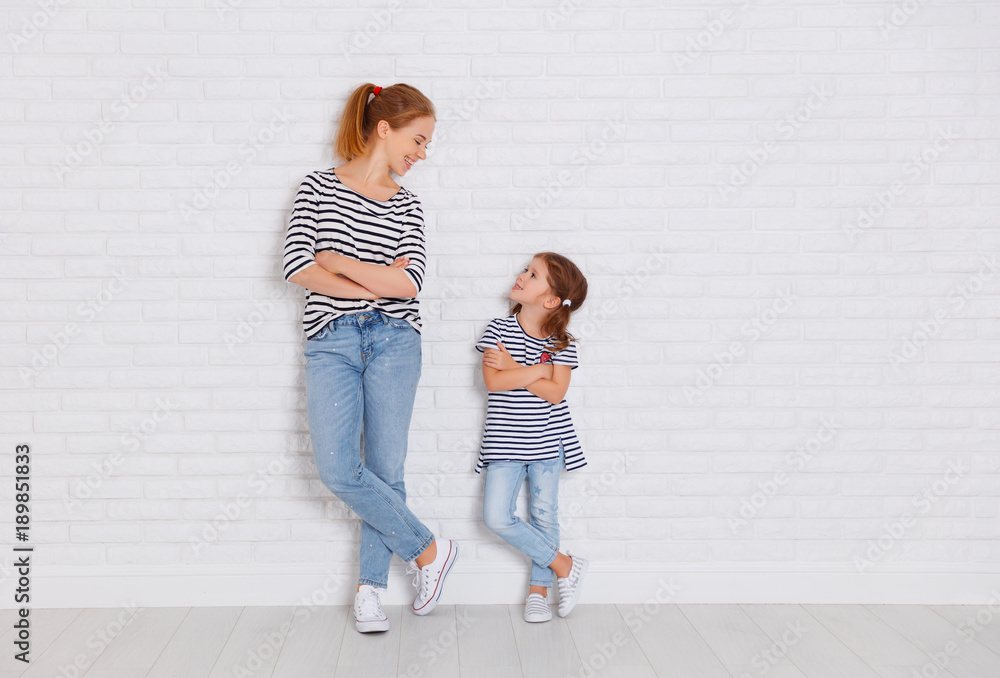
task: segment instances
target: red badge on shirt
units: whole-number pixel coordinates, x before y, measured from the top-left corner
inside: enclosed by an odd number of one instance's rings
[[[547,352],[542,352],[540,356],[540,363],[550,363],[551,361],[551,357],[549,353]]]

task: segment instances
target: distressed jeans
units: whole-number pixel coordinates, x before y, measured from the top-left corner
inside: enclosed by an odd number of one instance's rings
[[[362,519],[359,583],[386,589],[390,562],[393,552],[407,562],[417,557],[434,539],[432,533],[405,505],[404,465],[407,449],[408,433],[421,366],[421,336],[409,323],[374,310],[337,317],[305,344],[308,423],[316,464],[321,481]],[[361,455],[363,430],[364,460]]]
[[[560,441],[558,459],[528,462],[508,461],[491,461],[486,465],[483,517],[487,527],[510,544],[528,556],[532,561],[530,585],[552,587],[553,573],[549,566],[558,554],[559,536],[558,513],[558,485],[561,472],[564,467],[564,452]],[[525,477],[528,478],[530,501],[529,506],[530,522],[525,522],[515,514],[517,498]]]

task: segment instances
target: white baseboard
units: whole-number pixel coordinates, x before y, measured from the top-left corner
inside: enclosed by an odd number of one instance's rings
[[[772,565],[725,571],[703,566],[668,571],[637,567],[625,569],[592,563],[582,594],[581,604],[707,603],[928,604],[980,604],[1000,602],[1000,568],[984,566],[978,571],[904,571],[859,573],[826,569],[777,571]],[[31,608],[222,606],[351,605],[356,587],[357,571],[323,572],[314,568],[185,566],[176,568],[53,568],[31,572]],[[522,602],[527,588],[527,573],[485,568],[481,563],[466,563],[449,575],[442,601],[448,604],[514,604]],[[398,563],[394,563],[384,604],[403,605],[411,603],[414,589]],[[13,607],[15,581],[9,578],[0,585],[0,599],[5,607]]]

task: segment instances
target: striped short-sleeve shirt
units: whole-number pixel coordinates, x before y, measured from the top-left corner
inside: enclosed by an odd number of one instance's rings
[[[419,293],[423,282],[426,264],[424,222],[421,204],[415,195],[403,187],[389,200],[381,201],[366,197],[346,187],[331,169],[311,172],[301,182],[287,227],[283,257],[283,273],[286,281],[296,273],[315,263],[315,253],[326,249],[371,264],[388,265],[401,256],[409,257],[409,265],[403,270]],[[309,290],[302,322],[307,339],[313,337],[330,321],[342,315],[374,310],[405,320],[419,333],[422,326],[417,298],[381,298],[370,301],[332,297]]]
[[[567,470],[574,470],[587,465],[571,419],[566,399],[555,405],[523,388],[513,390],[490,392],[484,432],[476,472],[480,472],[491,461],[509,460],[526,462],[557,459],[561,440]],[[573,340],[564,351],[550,352],[545,348],[552,345],[552,338],[538,339],[525,333],[515,315],[492,320],[475,346],[481,353],[487,348],[496,348],[498,340],[517,362],[525,366],[549,362],[555,365],[569,365],[573,370],[578,366],[577,347]]]

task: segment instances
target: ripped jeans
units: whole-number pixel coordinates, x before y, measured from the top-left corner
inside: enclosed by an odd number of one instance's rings
[[[491,461],[486,465],[483,518],[487,527],[510,544],[532,559],[530,585],[552,587],[554,572],[548,567],[558,554],[559,536],[558,513],[558,482],[564,463],[564,452],[560,441],[559,458],[551,460],[527,462],[509,461]],[[530,501],[529,506],[530,522],[526,523],[515,515],[516,501],[526,475],[528,479]]]

